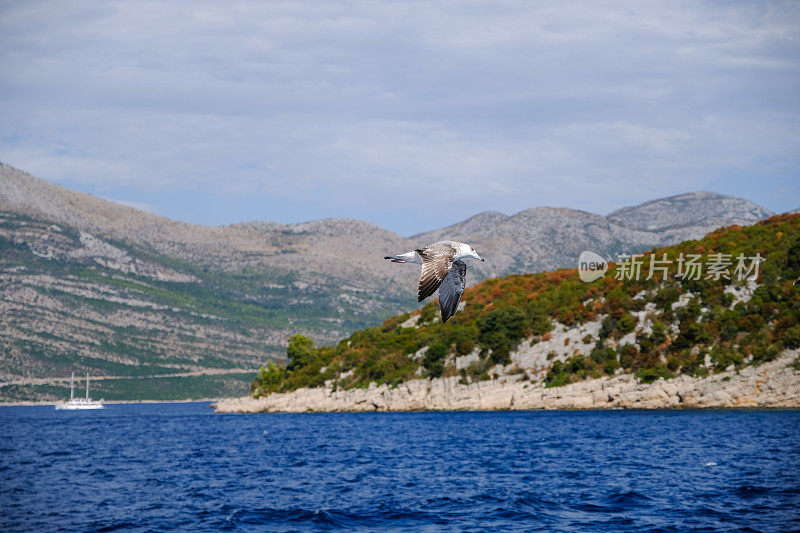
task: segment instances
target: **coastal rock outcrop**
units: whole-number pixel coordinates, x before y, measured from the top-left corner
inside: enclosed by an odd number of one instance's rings
[[[800,407],[800,371],[793,366],[798,357],[798,350],[788,350],[772,362],[719,373],[702,378],[683,375],[669,380],[660,379],[650,384],[639,383],[631,374],[587,380],[560,387],[546,388],[543,383],[526,380],[521,376],[505,376],[497,380],[460,384],[457,377],[412,380],[393,387],[373,385],[366,389],[334,390],[330,388],[306,388],[287,393],[275,393],[257,399],[249,397],[220,400],[214,406],[217,412],[226,413],[283,412],[363,412],[386,411],[463,410],[592,409],[628,408],[641,409],[676,408],[757,408]]]

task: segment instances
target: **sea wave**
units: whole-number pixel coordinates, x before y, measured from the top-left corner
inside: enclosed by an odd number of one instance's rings
[[[563,412],[470,412],[378,414],[214,415],[206,404],[114,405],[99,413],[66,413],[42,407],[0,408],[0,496],[0,531],[76,530],[101,531],[247,531],[502,530],[535,531],[568,530],[793,530],[800,521],[800,411]]]

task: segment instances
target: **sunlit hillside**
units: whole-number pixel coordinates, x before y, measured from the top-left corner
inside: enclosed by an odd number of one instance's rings
[[[464,307],[445,325],[438,320],[438,303],[432,300],[418,312],[396,316],[375,327],[358,331],[335,346],[315,347],[307,337],[294,336],[287,351],[289,365],[268,364],[253,383],[253,395],[326,385],[335,388],[367,387],[371,384],[396,384],[412,379],[459,375],[464,383],[518,373],[522,379],[542,379],[551,387],[584,379],[623,372],[634,373],[642,382],[680,374],[701,375],[773,360],[783,349],[800,347],[800,287],[792,284],[800,275],[800,215],[780,215],[749,227],[733,226],[715,231],[701,240],[653,250],[636,260],[642,264],[639,280],[617,265],[602,279],[585,284],[572,269],[491,279],[466,290],[463,297]],[[539,351],[545,354],[545,364],[527,364],[525,355]],[[697,254],[702,272],[689,272],[686,260]],[[667,266],[667,275],[657,267],[650,278],[650,261]]]

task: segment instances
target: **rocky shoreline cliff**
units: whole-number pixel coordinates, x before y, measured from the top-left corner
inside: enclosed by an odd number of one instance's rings
[[[306,388],[287,393],[275,393],[257,399],[249,397],[222,400],[213,405],[216,411],[222,413],[291,412],[364,412],[387,411],[583,409],[727,408],[800,408],[800,371],[793,367],[799,352],[788,350],[772,362],[719,373],[702,378],[683,375],[669,380],[660,379],[650,384],[639,383],[632,375],[621,375],[608,378],[591,379],[559,387],[546,388],[543,383],[507,376],[497,380],[460,384],[457,377],[406,381],[393,388],[386,385],[375,386],[365,389],[335,390],[331,388]]]

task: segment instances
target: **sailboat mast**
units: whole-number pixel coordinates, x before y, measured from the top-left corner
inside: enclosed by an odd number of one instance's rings
[[[74,372],[72,372],[71,377],[71,383],[70,381],[71,390],[70,399],[73,399],[74,397]]]
[[[89,397],[89,374],[87,371],[86,380],[86,398],[88,401]]]

